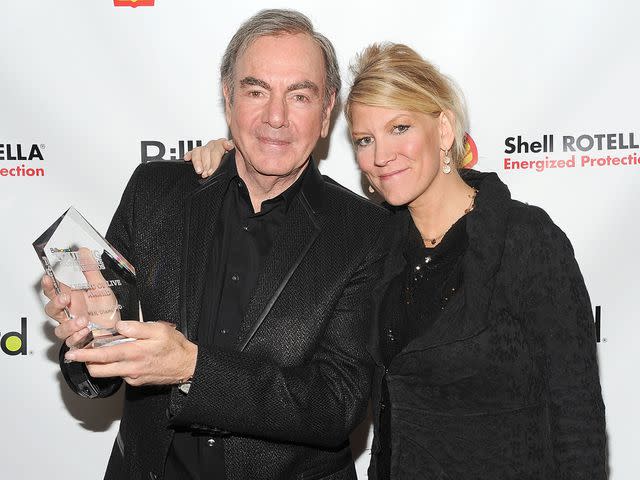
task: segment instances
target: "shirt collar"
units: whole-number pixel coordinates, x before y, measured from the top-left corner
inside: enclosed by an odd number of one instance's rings
[[[301,194],[307,201],[312,210],[316,212],[321,209],[323,205],[324,189],[325,180],[319,171],[314,159],[310,156],[303,172],[293,185],[291,186],[281,194],[287,203],[287,209],[297,194]],[[226,176],[228,182],[239,179],[242,180],[238,174],[236,165],[235,156],[235,149],[227,153],[223,158],[219,168],[214,177],[218,177],[222,175]],[[207,183],[206,180],[202,183]]]

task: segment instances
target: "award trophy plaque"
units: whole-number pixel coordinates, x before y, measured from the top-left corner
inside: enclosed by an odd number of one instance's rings
[[[134,340],[118,334],[114,327],[117,321],[123,318],[127,320],[138,320],[139,311],[135,280],[135,269],[108,241],[93,228],[75,208],[71,207],[33,243],[33,245],[46,273],[52,278],[55,292],[68,294],[71,300],[64,312],[69,319],[85,316],[88,320],[90,333],[70,348],[99,347]]]

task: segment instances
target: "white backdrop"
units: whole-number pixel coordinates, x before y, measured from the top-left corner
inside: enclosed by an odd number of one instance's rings
[[[63,478],[66,472],[91,472],[82,478],[101,478],[117,427],[121,397],[95,401],[77,399],[61,384],[51,326],[42,312],[38,286],[41,269],[30,243],[72,203],[101,231],[105,232],[127,179],[140,160],[142,141],[161,142],[168,158],[181,141],[211,139],[226,134],[220,103],[218,65],[225,45],[241,22],[262,7],[294,7],[309,15],[318,29],[335,42],[346,82],[348,61],[372,41],[390,40],[410,44],[456,80],[468,97],[472,135],[479,149],[478,169],[498,172],[517,198],[543,207],[571,238],[594,305],[601,308],[599,354],[602,384],[607,410],[611,479],[636,479],[640,463],[633,440],[640,423],[635,411],[639,390],[635,368],[639,365],[637,309],[631,303],[639,284],[636,239],[639,235],[640,123],[638,116],[639,40],[640,5],[632,2],[595,0],[538,2],[463,1],[339,2],[331,0],[264,3],[253,0],[226,5],[204,0],[156,0],[154,7],[117,7],[108,0],[2,1],[0,5],[0,208],[2,234],[0,238],[0,337],[8,353],[0,349],[0,374],[2,378],[0,448],[2,479]],[[363,192],[342,116],[336,118],[330,141],[317,151],[322,171],[358,193]],[[557,161],[537,170],[535,161],[569,159],[574,155],[575,167]],[[364,479],[368,453],[363,444],[357,468]],[[582,149],[562,148],[571,136]],[[158,154],[158,148],[149,147],[147,154]]]

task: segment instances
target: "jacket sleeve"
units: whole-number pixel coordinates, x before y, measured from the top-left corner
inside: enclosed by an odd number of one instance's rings
[[[284,367],[244,352],[227,351],[211,347],[200,347],[193,381],[188,396],[174,390],[170,409],[172,424],[176,426],[245,435],[330,448],[344,444],[352,430],[365,417],[370,388],[372,365],[365,347],[365,340],[368,329],[363,305],[376,279],[382,262],[379,249],[371,249],[343,290],[326,325],[323,336],[311,358],[302,366]]]
[[[130,262],[134,264],[133,251],[133,219],[134,198],[137,180],[143,167],[141,164],[133,174],[126,187],[106,235],[106,239]],[[63,342],[60,350],[59,361],[62,374],[72,391],[81,396],[89,398],[104,398],[113,394],[121,387],[122,379],[118,377],[110,378],[92,378],[84,364],[75,362],[69,363],[64,363],[64,354],[69,350]],[[123,311],[125,318],[129,317],[129,312]],[[130,302],[124,301],[125,306]],[[138,312],[130,312],[133,314]]]
[[[64,362],[64,355],[69,349],[63,342],[59,354],[59,362],[62,374],[67,384],[72,391],[81,397],[90,398],[105,398],[115,393],[119,388],[122,382],[122,378],[97,378],[91,377],[84,363],[75,362],[67,363]]]
[[[535,209],[536,222],[524,273],[526,281],[522,288],[523,313],[525,324],[529,326],[538,350],[538,358],[545,377],[552,455],[558,479],[582,479],[597,480],[606,478],[606,446],[605,415],[599,379],[594,323],[589,297],[570,242],[565,235],[542,210]]]

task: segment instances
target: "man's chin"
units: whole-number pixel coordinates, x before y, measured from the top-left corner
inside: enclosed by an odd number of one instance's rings
[[[286,177],[296,175],[299,171],[299,169],[293,169],[271,168],[254,168],[255,173],[259,174],[260,176],[267,177]]]
[[[252,160],[250,163],[251,168],[257,173],[264,176],[277,176],[281,177],[285,176],[294,175],[307,165],[307,158],[304,161],[294,160],[285,156],[266,156],[262,155],[256,160]]]

